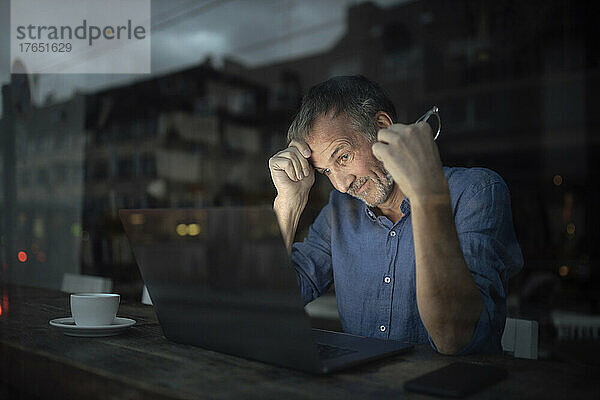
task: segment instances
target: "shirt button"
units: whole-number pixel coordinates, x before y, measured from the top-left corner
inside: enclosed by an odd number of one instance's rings
[[[385,332],[386,328],[385,325],[381,325],[379,329],[380,329],[381,332]]]
[[[391,231],[390,234],[390,236],[394,237],[395,235],[396,237],[396,232],[395,231]]]
[[[384,281],[387,285],[388,284],[391,282],[391,278],[388,276],[387,275],[384,279]]]

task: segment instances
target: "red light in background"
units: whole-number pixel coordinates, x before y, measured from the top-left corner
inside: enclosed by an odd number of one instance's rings
[[[18,254],[18,259],[20,262],[24,262],[27,261],[27,254],[23,251],[19,251]]]
[[[0,317],[2,314],[2,307],[0,304]]]
[[[2,307],[5,313],[8,312],[9,305],[8,304],[8,297],[5,293],[3,297],[3,302]]]

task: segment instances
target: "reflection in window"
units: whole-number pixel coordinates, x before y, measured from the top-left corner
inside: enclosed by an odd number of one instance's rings
[[[147,154],[146,154],[141,157],[141,173],[142,177],[155,177],[156,175],[156,160],[155,156]]]
[[[286,145],[285,134],[302,96],[311,85],[337,74],[363,74],[389,91],[402,122],[412,121],[433,105],[439,105],[446,130],[438,142],[444,164],[492,167],[504,177],[511,189],[516,230],[530,266],[555,273],[561,263],[592,265],[596,257],[590,227],[599,225],[595,206],[597,175],[593,156],[596,152],[595,123],[599,61],[593,44],[597,42],[585,2],[552,1],[542,5],[529,2],[439,2],[411,1],[385,6],[370,2],[341,10],[340,34],[320,50],[275,61],[256,59],[252,64],[237,63],[234,71],[208,62],[176,66],[158,75],[137,76],[131,81],[92,90],[88,94],[33,107],[30,119],[18,121],[17,147],[4,154],[17,154],[16,166],[8,168],[0,161],[1,220],[20,218],[14,235],[16,245],[33,255],[19,278],[58,282],[63,269],[112,277],[135,292],[140,284],[135,263],[125,255],[122,229],[116,213],[118,207],[197,207],[224,204],[271,204],[275,193],[266,166],[267,158]],[[311,217],[317,215],[331,188],[326,179],[318,178],[297,237],[301,239]],[[4,193],[15,192],[18,204],[7,219]],[[35,218],[43,221],[45,236],[39,239],[33,234]],[[16,188],[5,187],[6,177],[15,180]],[[44,251],[43,266],[34,251]],[[578,228],[570,235],[566,230],[570,223]],[[558,174],[562,180],[558,187],[551,179]],[[283,41],[276,44],[282,48],[290,42]],[[309,34],[301,40],[315,40]]]
[[[48,188],[50,184],[50,174],[48,170],[45,169],[41,169],[37,171],[37,183],[40,187],[44,188]]]
[[[119,159],[118,163],[117,172],[117,176],[122,179],[130,178],[133,177],[133,159],[130,157],[126,157]]]
[[[100,160],[102,161],[98,161],[93,165],[92,174],[92,179],[97,181],[98,180],[103,180],[107,178],[108,176],[108,163],[105,161]]]

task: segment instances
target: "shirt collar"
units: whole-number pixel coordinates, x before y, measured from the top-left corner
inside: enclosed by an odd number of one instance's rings
[[[401,203],[400,208],[400,209],[404,216],[410,214],[410,202],[408,198],[409,197],[405,197]],[[374,221],[378,218],[374,210],[365,203],[363,201],[365,212],[370,219]]]
[[[400,206],[400,208],[402,212],[405,216],[409,214],[410,214],[410,202],[408,198],[409,197],[405,197],[402,202]]]

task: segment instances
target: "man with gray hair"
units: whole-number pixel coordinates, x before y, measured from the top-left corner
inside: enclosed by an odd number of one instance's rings
[[[307,303],[324,293],[334,283],[341,322],[345,332],[365,336],[429,344],[443,354],[462,354],[474,352],[501,352],[500,342],[506,318],[506,282],[522,268],[523,260],[514,232],[508,188],[498,174],[483,168],[443,168],[429,125],[425,122],[409,125],[398,124],[394,105],[378,85],[361,76],[334,77],[311,88],[303,100],[301,107],[288,132],[289,147],[270,157],[269,168],[277,193],[273,206],[297,276],[303,299]],[[308,201],[308,194],[315,180],[314,170],[327,176],[334,187],[328,202],[311,226],[305,241],[293,243],[299,219]]]

